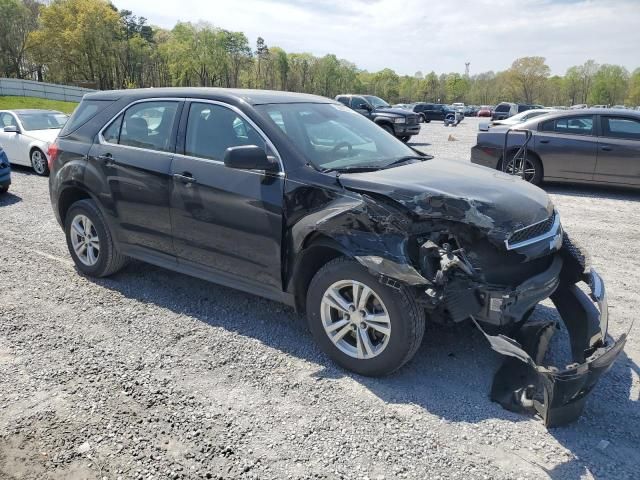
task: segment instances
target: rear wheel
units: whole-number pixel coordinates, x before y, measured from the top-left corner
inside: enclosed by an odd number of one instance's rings
[[[43,176],[49,176],[49,170],[46,156],[44,154],[40,149],[34,148],[31,152],[30,156],[31,164],[33,169],[38,175]]]
[[[9,188],[9,186],[7,185],[3,186],[0,186],[0,194],[4,194],[8,192]]]
[[[342,257],[330,262],[320,269],[311,281],[307,295],[307,316],[310,329],[315,339],[324,352],[342,367],[363,375],[374,376],[386,375],[398,369],[413,357],[421,343],[425,328],[425,311],[418,306],[412,293],[402,287],[397,290],[382,284],[355,260]]]
[[[65,233],[69,251],[78,269],[83,273],[90,276],[101,277],[110,275],[118,271],[125,265],[127,258],[120,254],[102,214],[94,202],[86,199],[74,203],[70,208],[65,217]]]
[[[524,175],[523,179],[535,185],[541,185],[543,178],[543,174],[542,165],[538,157],[528,152],[524,168]],[[522,156],[515,158],[516,152],[512,152],[508,155],[509,161],[503,169],[507,174],[514,174],[522,177]]]

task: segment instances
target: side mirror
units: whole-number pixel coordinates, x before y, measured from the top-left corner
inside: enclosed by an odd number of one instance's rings
[[[20,131],[18,127],[14,125],[9,125],[11,126],[5,126],[3,130],[6,133],[20,133]]]
[[[255,170],[278,171],[279,166],[273,157],[269,158],[263,148],[254,145],[240,146],[227,148],[224,155],[224,165],[230,168],[246,170]]]
[[[365,110],[370,111],[372,110],[371,106],[365,103],[360,103],[362,104],[358,104],[355,108],[361,110]]]

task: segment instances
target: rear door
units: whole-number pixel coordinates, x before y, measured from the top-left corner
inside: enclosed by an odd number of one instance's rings
[[[233,169],[225,166],[223,160],[226,148],[243,145],[256,145],[266,150],[268,154],[276,155],[266,138],[246,116],[235,108],[221,102],[194,101],[185,107],[180,129],[181,146],[170,171],[174,177],[171,198],[171,213],[175,246],[179,262],[188,267],[206,270],[252,284],[259,283],[263,289],[282,291],[281,263],[282,212],[284,179],[283,173]]]
[[[600,115],[600,133],[598,141],[597,166],[594,179],[598,181],[628,185],[640,185],[640,118],[622,115]]]
[[[176,99],[154,99],[137,102],[130,105],[103,129],[89,152],[89,168],[95,169],[99,173],[98,177],[107,182],[106,190],[110,194],[110,199],[103,199],[113,210],[118,223],[119,240],[130,248],[138,248],[149,250],[156,254],[174,255],[169,206],[169,193],[172,185],[171,164],[174,154],[177,122],[183,101]]]
[[[535,151],[541,158],[543,165],[545,178],[557,179],[593,180],[596,164],[598,140],[595,134],[594,115],[576,115],[556,118],[542,123],[535,134]]]

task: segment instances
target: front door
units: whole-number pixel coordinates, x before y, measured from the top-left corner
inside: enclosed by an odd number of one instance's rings
[[[601,133],[598,143],[597,165],[594,179],[598,181],[630,185],[640,185],[640,120],[635,117],[602,115],[601,120]]]
[[[237,110],[223,104],[195,101],[185,107],[186,123],[183,154],[175,156],[171,172],[174,176],[171,198],[171,214],[175,246],[179,261],[188,267],[203,268],[222,275],[230,275],[237,279],[260,284],[267,288],[280,290],[282,286],[281,271],[281,252],[283,185],[284,177],[280,174],[261,171],[231,169],[224,165],[223,159],[226,148],[243,145],[258,145],[272,155],[264,139],[251,122]]]
[[[97,178],[107,179],[105,189],[107,198],[102,199],[104,204],[110,207],[118,225],[117,231],[120,242],[131,248],[142,248],[157,253],[174,255],[169,207],[169,193],[172,185],[171,168],[175,145],[175,133],[181,102],[169,100],[154,100],[135,103],[129,107],[103,130],[89,152],[89,173],[93,168],[100,172]]]
[[[0,145],[6,154],[10,163],[18,165],[30,165],[28,158],[28,152],[23,152],[21,146],[21,136],[23,133],[18,133],[4,132],[4,127],[9,126],[14,126],[19,128],[17,120],[14,115],[8,112],[2,112],[0,115]]]
[[[543,123],[535,136],[535,152],[541,157],[544,168],[544,177],[551,179],[593,180],[596,164],[598,139],[595,135],[594,115],[576,115],[576,116],[556,118]]]

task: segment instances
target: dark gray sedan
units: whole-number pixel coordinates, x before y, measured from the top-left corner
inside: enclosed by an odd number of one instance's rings
[[[609,109],[585,109],[558,112],[534,118],[511,128],[528,129],[533,133],[528,145],[524,179],[538,185],[544,180],[556,182],[588,183],[640,188],[640,112]],[[488,132],[478,132],[477,143],[471,150],[471,162],[499,170],[503,170],[503,151],[505,136],[508,127],[492,127]],[[508,137],[505,171],[513,171],[513,159],[524,140],[524,134],[511,132]]]

